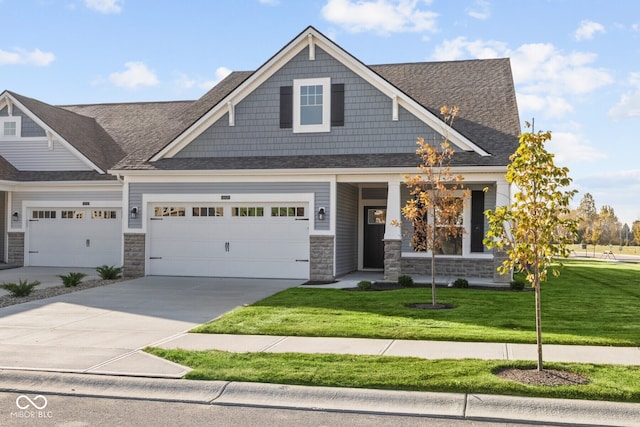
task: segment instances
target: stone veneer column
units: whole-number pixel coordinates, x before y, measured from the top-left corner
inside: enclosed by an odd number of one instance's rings
[[[124,234],[124,253],[123,276],[127,278],[140,277],[145,275],[145,234],[133,233],[129,234]]]
[[[494,270],[493,281],[497,283],[510,283],[512,279],[512,273],[504,274],[500,274],[497,270],[498,267],[501,266],[503,261],[508,258],[505,252],[494,249],[494,253],[493,264]]]
[[[401,269],[401,240],[384,239],[384,281],[397,282],[399,276],[402,274]]]
[[[22,266],[24,266],[24,232],[8,232],[8,264]]]
[[[328,281],[327,282],[335,280],[334,271],[334,236],[310,236],[310,280],[313,281]]]

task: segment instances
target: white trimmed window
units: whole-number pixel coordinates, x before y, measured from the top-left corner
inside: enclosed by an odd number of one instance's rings
[[[316,79],[300,79],[294,80],[293,89],[293,129],[294,133],[322,132],[329,132],[331,128],[331,82],[330,78],[318,78]]]
[[[11,116],[9,117],[0,117],[0,138],[19,138],[21,135],[21,116]]]

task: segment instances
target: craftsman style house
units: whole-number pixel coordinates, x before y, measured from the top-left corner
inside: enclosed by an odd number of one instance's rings
[[[0,261],[27,266],[71,266],[123,265],[126,276],[163,275],[294,278],[325,281],[356,270],[384,270],[387,280],[402,274],[428,274],[430,253],[417,252],[409,245],[411,225],[391,226],[392,220],[402,221],[401,208],[409,196],[403,176],[417,173],[416,138],[439,142],[445,131],[456,152],[451,164],[472,194],[464,209],[461,224],[467,231],[462,238],[444,247],[437,266],[439,274],[503,279],[494,273],[501,259],[481,244],[487,225],[483,212],[509,201],[510,188],[504,177],[509,156],[516,150],[520,126],[509,59],[500,59],[367,66],[310,26],[254,72],[234,72],[197,101],[54,106],[8,91],[0,93]],[[438,114],[442,105],[458,105],[461,112],[450,129]]]

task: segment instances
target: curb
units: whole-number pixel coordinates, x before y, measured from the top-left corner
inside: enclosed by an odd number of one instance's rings
[[[485,421],[497,421],[631,427],[640,424],[640,404],[560,399],[532,398],[493,395],[396,391],[327,387],[323,387],[218,381],[202,381],[81,374],[65,374],[46,372],[2,370],[0,374],[0,392],[19,393],[36,393],[84,397],[115,398],[217,405],[263,407],[393,415],[418,416]]]

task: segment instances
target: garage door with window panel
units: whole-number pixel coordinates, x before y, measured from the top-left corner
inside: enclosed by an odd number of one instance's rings
[[[308,208],[307,204],[283,203],[279,204],[223,203],[216,204],[198,203],[163,203],[150,206],[149,229],[149,275],[169,275],[305,279],[309,277],[309,223],[307,215]]]
[[[96,267],[104,264],[117,266],[121,264],[122,231],[121,214],[121,209],[105,208],[35,208],[29,210],[27,223],[28,231],[28,265],[35,266],[88,267]]]

